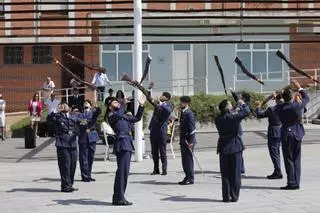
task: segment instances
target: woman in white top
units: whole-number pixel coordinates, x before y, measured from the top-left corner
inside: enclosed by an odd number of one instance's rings
[[[6,101],[2,99],[2,94],[0,94],[0,128],[1,136],[2,140],[5,140],[5,115]]]

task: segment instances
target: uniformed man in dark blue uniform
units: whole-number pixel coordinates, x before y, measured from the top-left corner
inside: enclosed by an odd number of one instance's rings
[[[86,182],[95,181],[91,176],[92,167],[94,159],[94,156],[96,148],[96,141],[99,140],[98,134],[96,130],[96,123],[97,119],[101,112],[101,109],[98,107],[92,107],[90,100],[85,100],[84,105],[84,112],[78,115],[79,123],[79,137],[78,141],[79,145],[79,158],[80,166],[82,181]]]
[[[250,94],[246,92],[242,92],[242,94],[240,95],[236,94],[231,88],[231,93],[235,101],[238,102],[239,99],[241,98],[250,109],[251,113],[252,111],[250,107],[250,103],[251,99]],[[242,158],[241,174],[245,174],[245,169],[243,155]],[[239,133],[238,133],[241,138],[243,135],[243,129],[241,124],[240,122],[239,129]],[[233,110],[233,113],[237,113],[237,112],[241,106],[237,107]]]
[[[281,94],[274,94],[275,99],[277,105],[272,107],[268,107],[266,110],[262,110],[261,107],[261,102],[258,102],[258,106],[255,110],[257,118],[268,118],[269,125],[268,128],[268,146],[269,154],[273,163],[274,167],[274,170],[272,174],[267,176],[268,179],[282,179],[283,177],[281,170],[280,152],[281,136],[281,122],[279,118],[275,112],[277,106],[278,106],[282,104],[283,102]]]
[[[117,160],[117,168],[115,180],[114,184],[113,205],[132,205],[132,203],[126,200],[124,196],[126,190],[128,177],[130,168],[130,163],[132,151],[134,149],[132,141],[132,136],[130,135],[131,129],[131,124],[140,121],[142,117],[144,109],[143,104],[144,106],[145,101],[142,97],[139,101],[140,105],[136,114],[136,116],[125,115],[121,105],[116,98],[110,98],[108,105],[108,121],[110,125],[115,133],[116,137],[115,147]]]
[[[56,135],[56,143],[57,151],[58,163],[61,179],[61,192],[72,192],[76,190],[73,186],[77,160],[77,152],[76,129],[77,117],[74,115],[69,113],[69,108],[68,104],[64,103],[61,106],[61,111],[54,116]]]
[[[303,137],[305,133],[304,128],[302,122],[302,112],[306,106],[309,101],[309,97],[306,91],[301,88],[300,84],[295,80],[293,80],[292,83],[298,90],[303,100],[299,101],[293,100],[293,92],[289,89],[285,89],[282,95],[284,102],[283,104],[277,107],[276,112],[282,122],[281,133],[282,149],[285,167],[287,175],[287,184],[285,187],[281,187],[282,190],[295,190],[300,189],[301,163],[301,142]]]
[[[160,102],[154,110],[152,118],[149,126],[152,156],[154,164],[154,169],[151,175],[155,175],[160,174],[159,165],[159,152],[161,157],[162,167],[162,175],[167,175],[167,156],[166,152],[167,134],[167,122],[173,109],[173,104],[169,103],[171,96],[169,92],[164,92],[160,98]]]
[[[185,185],[194,184],[194,166],[193,157],[192,153],[196,144],[196,140],[195,136],[196,130],[196,122],[194,114],[190,108],[189,105],[191,102],[191,98],[188,96],[182,96],[180,99],[180,107],[181,111],[180,122],[180,145],[183,169],[185,174],[185,178],[180,182],[178,183],[181,185]]]
[[[222,183],[222,192],[223,202],[236,202],[238,201],[241,184],[241,180],[242,154],[244,148],[241,137],[239,135],[239,127],[242,120],[249,115],[250,110],[243,100],[239,99],[238,102],[239,109],[238,113],[232,113],[233,109],[231,103],[227,100],[223,100],[219,105],[220,114],[215,118],[215,124],[218,130],[219,135],[217,151],[219,154],[220,164],[220,168]]]

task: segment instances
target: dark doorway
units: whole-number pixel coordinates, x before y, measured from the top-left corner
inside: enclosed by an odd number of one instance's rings
[[[84,79],[84,67],[78,63],[77,63],[64,54],[67,52],[76,57],[77,57],[82,60],[84,59],[84,46],[62,46],[61,51],[62,58],[61,59],[62,63],[71,71],[82,79]],[[64,88],[70,88],[70,81],[72,78],[72,76],[70,75],[63,75],[61,80],[63,89]],[[80,94],[84,94],[84,89],[81,89],[79,92]],[[82,100],[81,102],[83,102],[84,96],[80,96]],[[70,96],[70,92],[71,92],[70,90],[69,94]],[[84,85],[80,86],[83,87],[83,86]],[[66,100],[66,98],[63,99]]]

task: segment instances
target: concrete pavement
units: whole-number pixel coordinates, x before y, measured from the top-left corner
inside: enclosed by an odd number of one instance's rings
[[[43,212],[79,213],[84,212],[167,212],[225,212],[262,213],[266,212],[287,213],[318,213],[320,209],[320,178],[319,131],[313,130],[308,130],[302,150],[302,178],[301,191],[281,191],[277,188],[286,184],[286,180],[266,180],[265,176],[272,172],[272,166],[269,158],[265,139],[262,134],[257,134],[253,132],[245,134],[245,140],[247,147],[245,153],[246,175],[243,179],[239,203],[221,203],[221,185],[218,162],[218,157],[215,150],[217,134],[198,134],[199,145],[196,154],[205,172],[203,176],[197,167],[196,184],[189,186],[181,186],[176,183],[183,178],[181,160],[177,144],[175,144],[177,157],[169,160],[168,176],[150,176],[152,165],[152,160],[148,159],[138,163],[132,161],[131,173],[126,198],[135,204],[130,207],[117,207],[111,206],[114,176],[116,165],[114,159],[106,163],[102,161],[105,146],[98,146],[97,157],[94,166],[94,176],[98,181],[91,183],[80,182],[79,168],[77,168],[75,186],[80,190],[71,194],[60,193],[60,182],[55,150],[53,143],[47,140],[38,141],[38,151],[23,150],[23,141],[12,139],[0,144],[0,212],[9,213],[28,212],[32,213]]]

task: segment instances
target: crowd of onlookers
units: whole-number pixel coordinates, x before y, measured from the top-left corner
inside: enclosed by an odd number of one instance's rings
[[[30,127],[34,128],[37,136],[38,134],[38,126],[42,116],[42,112],[46,109],[48,113],[47,118],[47,133],[49,136],[54,135],[53,126],[53,120],[54,114],[58,112],[61,101],[56,96],[54,92],[55,90],[55,84],[53,80],[48,76],[43,84],[41,92],[34,93],[33,98],[29,102],[28,107],[28,111],[30,115]],[[70,87],[65,97],[66,101],[73,111],[82,111],[83,107],[84,99],[84,95],[82,91],[81,83],[72,78],[69,83]],[[106,104],[110,98],[114,96],[114,91],[111,89],[108,90],[109,95],[106,99],[104,98],[105,88],[107,85],[111,85],[107,76],[105,73],[97,72],[94,76],[92,82],[97,88],[97,101],[103,101],[104,99]],[[134,108],[132,100],[133,100],[133,96],[126,100],[123,91],[119,90],[116,94],[117,99],[122,103],[127,104],[129,112],[133,113]],[[0,111],[1,109],[1,100],[0,102]]]

